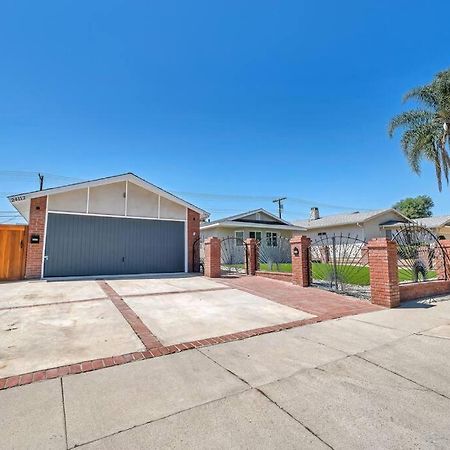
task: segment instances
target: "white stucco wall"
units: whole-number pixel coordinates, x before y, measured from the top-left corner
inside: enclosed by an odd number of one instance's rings
[[[202,238],[217,237],[221,239],[230,236],[235,238],[235,231],[244,231],[244,240],[250,237],[250,232],[253,231],[257,232],[260,231],[264,240],[266,231],[275,232],[281,237],[289,239],[293,236],[293,232],[288,230],[282,230],[273,228],[269,229],[259,228],[243,228],[238,225],[235,227],[216,227],[211,229],[203,230],[201,228],[200,234]],[[295,234],[302,234],[299,232],[295,232]]]
[[[128,183],[128,190],[127,215],[130,216],[143,217],[158,218],[158,195],[151,192],[136,185],[132,183]]]
[[[160,219],[186,220],[186,207],[170,200],[130,182],[116,182],[88,188],[79,189],[62,193],[48,195],[48,207],[49,211],[120,216],[126,216],[148,218],[158,218],[158,211]]]
[[[126,182],[118,182],[90,188],[89,197],[89,213],[95,214],[116,215],[125,215],[125,202]]]
[[[87,208],[87,197],[88,189],[77,189],[69,192],[51,195],[48,196],[48,208],[50,211],[73,212],[85,213]]]
[[[380,224],[388,221],[394,221],[403,220],[400,216],[393,212],[390,212],[374,218],[359,225],[355,224],[330,227],[325,227],[308,231],[304,233],[313,240],[319,239],[319,233],[327,232],[327,236],[337,235],[341,234],[345,236],[349,235],[356,238],[367,241],[374,238],[382,237],[386,237],[386,230],[380,227]]]
[[[168,219],[178,219],[185,220],[186,216],[186,207],[183,206],[170,201],[162,197],[161,196],[160,203],[160,217]]]

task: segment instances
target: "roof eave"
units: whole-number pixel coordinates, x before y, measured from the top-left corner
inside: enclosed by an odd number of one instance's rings
[[[263,224],[256,222],[231,222],[228,221],[224,222],[205,223],[200,225],[200,229],[203,230],[211,229],[220,227],[229,228],[250,228],[273,229],[277,229],[291,231],[307,231],[306,228],[293,225],[275,224]]]
[[[24,200],[50,195],[67,192],[73,190],[104,185],[112,182],[131,181],[158,194],[159,195],[184,206],[194,211],[199,213],[202,219],[208,218],[210,213],[184,200],[130,172],[130,173],[121,174],[89,181],[74,183],[69,185],[46,189],[39,191],[35,191],[7,196],[7,198],[14,207],[13,199],[19,197],[24,197]]]

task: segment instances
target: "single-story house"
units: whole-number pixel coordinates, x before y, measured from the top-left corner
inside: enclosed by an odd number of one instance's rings
[[[413,221],[429,229],[440,239],[450,239],[450,215],[446,215],[442,216],[435,216],[423,218],[416,219]]]
[[[390,237],[393,231],[388,227],[394,223],[399,226],[404,223],[408,223],[409,219],[404,216],[393,208],[370,211],[331,215],[321,217],[318,207],[311,208],[310,218],[305,220],[297,220],[292,223],[295,225],[306,229],[305,234],[314,241],[326,236],[341,235],[349,236],[365,241],[379,237]]]
[[[429,229],[438,239],[450,239],[450,216],[446,215],[444,216],[436,216],[421,218],[414,219],[410,219],[410,223],[414,223]],[[391,230],[392,235],[401,227],[402,223],[394,223],[385,225],[386,230]]]
[[[297,226],[272,214],[262,208],[256,210],[250,211],[209,222],[203,222],[200,227],[200,231],[202,239],[214,236],[220,238],[232,237],[238,240],[244,240],[248,238],[254,238],[259,241],[270,247],[276,247],[280,239],[289,239],[294,235],[300,235],[305,233],[306,229],[301,226]]]
[[[131,173],[119,175],[48,189],[9,196],[9,200],[28,223],[28,237],[25,278],[38,278],[74,276],[92,276],[155,273],[187,272],[192,270],[193,261],[192,254],[193,243],[199,237],[201,220],[205,220],[210,215],[205,211]]]

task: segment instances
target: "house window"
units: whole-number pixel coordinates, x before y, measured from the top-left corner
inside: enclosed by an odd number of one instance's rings
[[[262,237],[261,234],[261,232],[257,231],[250,231],[249,233],[249,237],[252,238],[256,239],[257,242],[260,242]]]
[[[244,232],[242,231],[235,231],[236,245],[237,246],[243,246]]]
[[[324,237],[328,234],[325,232],[319,232],[318,235],[320,237]]]
[[[269,247],[277,247],[278,245],[277,233],[273,232],[266,232],[266,245]]]

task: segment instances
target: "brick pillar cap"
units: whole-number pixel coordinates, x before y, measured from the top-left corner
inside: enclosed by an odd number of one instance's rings
[[[217,237],[210,237],[205,239],[205,244],[207,244],[214,241],[218,241],[221,240]]]
[[[310,240],[310,238],[304,235],[299,235],[301,236],[294,236],[290,239],[290,243],[292,244],[306,242]]]
[[[369,241],[367,245],[369,249],[374,248],[385,248],[389,246],[396,246],[395,242],[387,238],[374,238]]]

